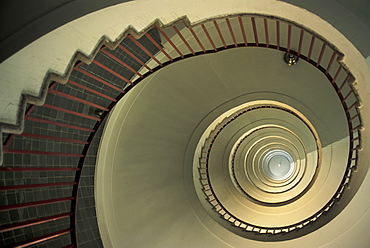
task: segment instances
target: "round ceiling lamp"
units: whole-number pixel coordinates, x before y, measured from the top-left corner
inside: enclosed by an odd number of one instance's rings
[[[277,149],[273,149],[265,154],[263,158],[262,167],[263,173],[264,171],[265,176],[272,180],[280,181],[284,180],[289,177],[292,173],[294,169],[295,163],[293,160],[292,156],[287,152],[283,150]]]
[[[288,65],[290,66],[295,65],[297,64],[299,60],[298,56],[296,56],[293,54],[289,53],[285,53],[284,58],[284,62]]]

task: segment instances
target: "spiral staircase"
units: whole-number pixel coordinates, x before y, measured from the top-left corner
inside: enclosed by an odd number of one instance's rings
[[[132,29],[127,31],[116,42],[102,41],[91,57],[74,56],[66,82],[52,79],[45,89],[45,102],[40,106],[27,103],[24,115],[24,131],[20,134],[3,134],[3,164],[0,168],[3,177],[1,189],[1,247],[93,247],[106,246],[144,247],[150,239],[154,246],[167,247],[182,239],[179,234],[189,235],[184,247],[197,240],[196,248],[208,246],[210,232],[224,241],[223,245],[214,243],[217,247],[238,246],[246,242],[275,242],[296,240],[321,228],[331,221],[345,209],[360,186],[363,178],[357,174],[359,170],[366,172],[367,168],[358,168],[359,153],[362,147],[362,135],[361,100],[354,86],[355,77],[343,62],[344,54],[328,40],[299,24],[280,17],[257,14],[237,14],[209,19],[193,24],[185,17],[167,25],[156,22],[139,33]],[[189,230],[181,232],[181,226],[188,226]],[[159,232],[158,226],[162,226],[166,231]],[[145,221],[158,223],[145,225]]]

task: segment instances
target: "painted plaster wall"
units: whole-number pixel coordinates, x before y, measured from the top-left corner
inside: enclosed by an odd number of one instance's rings
[[[113,41],[130,25],[140,31],[158,18],[166,24],[186,15],[192,23],[216,16],[234,13],[260,13],[274,15],[289,19],[300,23],[316,32],[334,43],[347,56],[343,59],[357,79],[356,87],[359,91],[363,106],[363,117],[365,125],[370,121],[370,117],[368,109],[370,96],[369,83],[369,72],[364,57],[369,55],[366,44],[361,46],[362,55],[354,46],[348,44],[347,39],[330,25],[318,17],[303,9],[299,9],[289,4],[278,1],[265,0],[256,2],[252,1],[233,0],[232,3],[218,0],[190,1],[182,2],[166,0],[158,1],[137,0],[139,1],[125,3],[94,12],[54,30],[32,43],[9,58],[0,65],[1,84],[0,97],[0,122],[17,126],[19,106],[21,102],[21,93],[36,97],[33,102],[41,104],[42,100],[35,99],[41,97],[41,87],[45,80],[45,75],[49,72],[55,72],[60,75],[64,75],[74,54],[79,51],[87,55],[91,55],[100,38],[104,36]],[[370,177],[367,175],[362,187],[342,215],[340,223],[353,223],[352,227],[347,229],[339,237],[337,233],[330,236],[330,241],[326,246],[331,247],[337,245],[350,246],[353,239],[364,241],[361,230],[368,225],[370,217],[369,201],[366,201],[368,193],[366,188],[370,185]],[[330,18],[324,16],[320,10],[313,11],[329,21],[336,19],[345,20],[350,9],[342,9],[341,15],[331,14]],[[365,23],[361,28],[367,31],[368,23],[366,19],[358,22],[346,22],[345,29],[358,29],[358,24]],[[363,135],[364,150],[360,163],[364,163],[369,160],[365,152],[369,149],[366,145],[370,144],[369,134]],[[359,31],[349,40],[369,40],[363,38],[368,32]],[[352,213],[358,212],[358,218],[353,219]],[[338,4],[334,0],[332,4]]]

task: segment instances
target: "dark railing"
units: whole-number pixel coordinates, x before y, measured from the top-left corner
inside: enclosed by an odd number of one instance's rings
[[[282,230],[266,230],[262,228],[246,226],[246,230],[251,231],[274,233],[301,228],[317,218],[331,207],[342,195],[351,177],[352,172],[356,170],[358,156],[357,152],[361,139],[360,133],[361,125],[357,96],[350,84],[354,79],[340,62],[342,55],[326,41],[314,34],[292,23],[271,17],[243,15],[208,21],[189,27],[186,20],[165,28],[154,27],[137,39],[128,33],[113,51],[103,46],[89,65],[81,62],[75,65],[65,85],[55,82],[50,84],[45,104],[41,106],[29,105],[25,114],[25,132],[19,135],[9,134],[3,143],[4,165],[0,169],[4,179],[0,191],[2,198],[0,213],[4,220],[1,224],[0,231],[4,237],[2,245],[13,247],[23,247],[53,240],[62,246],[69,247],[77,247],[76,212],[81,175],[91,143],[105,118],[119,100],[135,85],[152,73],[164,66],[186,58],[229,49],[247,47],[259,47],[273,49],[293,54],[313,65],[324,74],[337,93],[347,116],[350,139],[350,151],[347,169],[337,193],[329,200],[327,205],[313,216],[302,222]],[[181,29],[178,24],[188,26]],[[159,39],[160,35],[164,38],[164,43]],[[36,226],[43,226],[38,229],[31,229]],[[203,184],[207,192],[207,184]]]

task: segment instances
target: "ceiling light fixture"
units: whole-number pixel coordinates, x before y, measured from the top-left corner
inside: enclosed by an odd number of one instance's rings
[[[284,58],[285,63],[290,66],[294,65],[298,63],[299,59],[298,57],[294,55],[289,53],[285,53]]]

